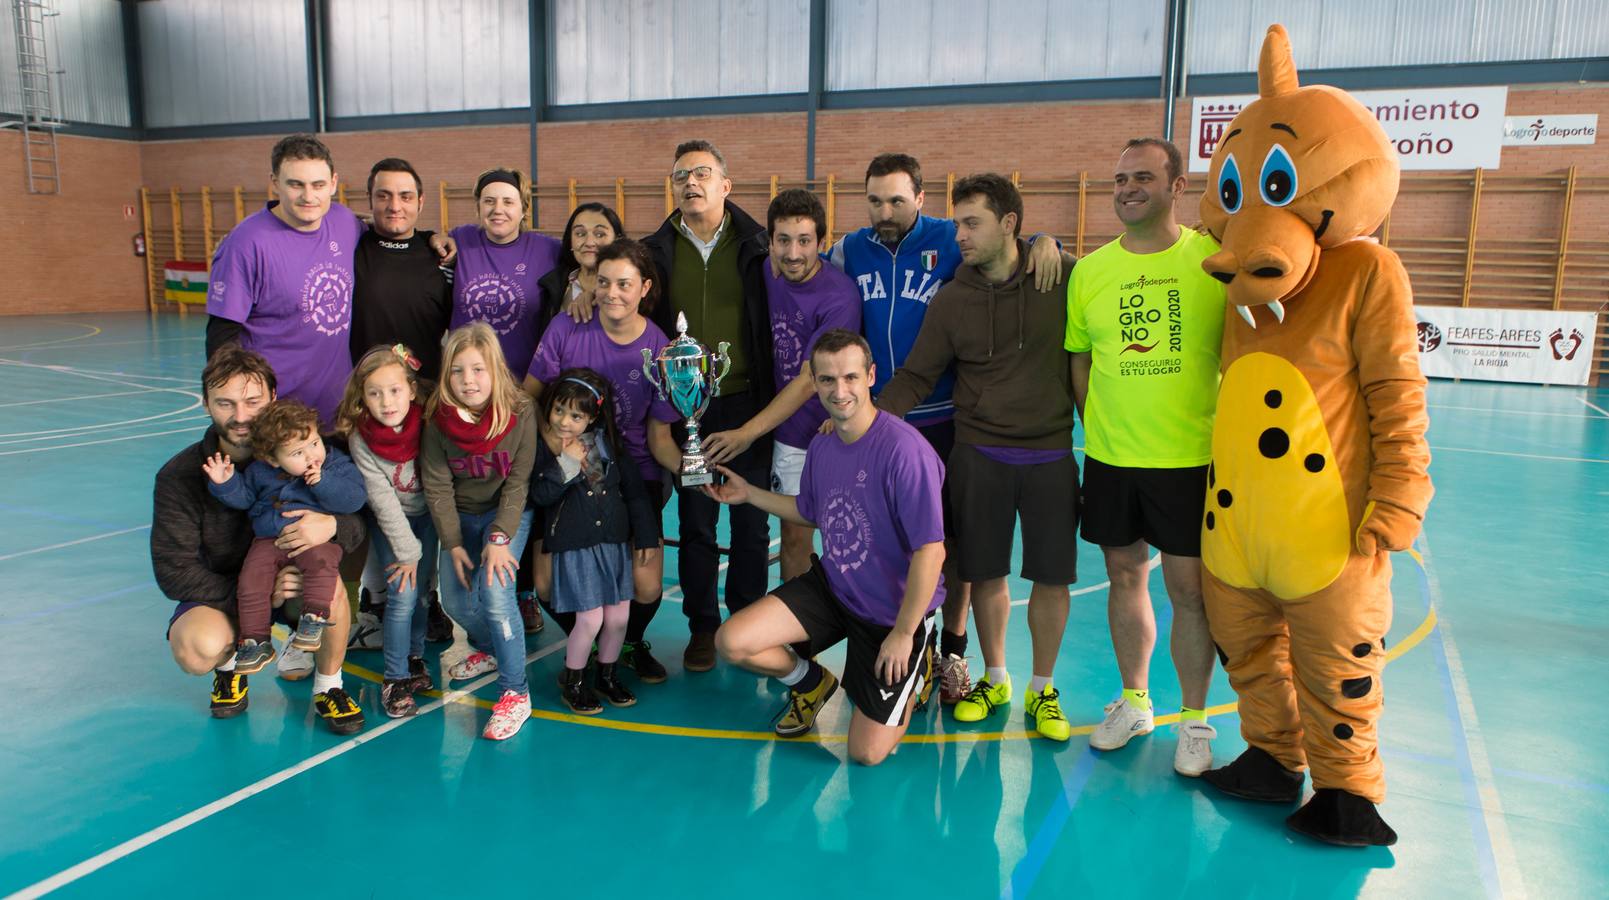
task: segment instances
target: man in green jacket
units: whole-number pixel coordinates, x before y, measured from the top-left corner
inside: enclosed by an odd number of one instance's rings
[[[1034,583],[1029,597],[1029,623],[1033,641],[1033,676],[1024,700],[1040,735],[1065,742],[1071,731],[1061,711],[1052,675],[1068,613],[1069,584],[1076,580],[1078,472],[1071,445],[1074,416],[1069,357],[1061,342],[1066,327],[1066,277],[1043,291],[1024,272],[1029,248],[1019,237],[1023,208],[1019,190],[1002,175],[980,174],[957,181],[951,197],[962,261],[954,279],[937,292],[909,356],[876,400],[880,408],[902,416],[922,400],[953,362],[956,444],[949,457],[946,485],[954,509],[959,576],[968,583],[987,673],[953,709],[957,721],[978,722],[1010,702],[1012,690],[1005,662],[1005,634],[1011,603],[1007,588],[1015,526],[1020,517],[1024,539],[1022,577]],[[1068,256],[1062,272],[1073,268]]]

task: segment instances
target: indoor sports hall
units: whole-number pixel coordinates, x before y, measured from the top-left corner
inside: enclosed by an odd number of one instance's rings
[[[0,19],[0,240],[9,250],[0,334],[0,896],[104,897],[553,895],[701,897],[1603,897],[1609,825],[1609,720],[1591,702],[1609,674],[1609,555],[1609,146],[1596,131],[1609,110],[1609,14],[1580,0],[1223,0],[912,2],[901,0],[5,0]],[[348,649],[339,676],[366,721],[355,733],[333,734],[313,706],[313,682],[254,673],[244,714],[209,716],[209,677],[182,672],[162,635],[176,609],[152,570],[153,488],[158,469],[215,426],[203,393],[213,264],[230,232],[277,197],[269,151],[287,134],[312,133],[333,155],[333,202],[374,220],[366,176],[380,158],[403,157],[418,170],[419,229],[441,232],[479,222],[477,179],[493,166],[518,171],[525,230],[559,237],[577,204],[601,202],[639,239],[679,212],[677,144],[698,137],[721,147],[735,205],[759,220],[778,192],[805,187],[822,203],[825,249],[869,225],[866,166],[878,154],[902,152],[921,160],[927,217],[955,217],[951,188],[974,172],[1000,172],[1022,195],[1022,235],[1049,235],[1080,261],[1124,232],[1113,173],[1130,137],[1171,140],[1186,163],[1176,221],[1191,229],[1215,194],[1214,152],[1255,97],[1265,32],[1285,27],[1302,83],[1339,86],[1374,114],[1399,157],[1395,204],[1368,236],[1400,259],[1412,288],[1434,497],[1410,548],[1392,554],[1378,750],[1390,791],[1378,809],[1398,835],[1394,846],[1330,847],[1284,827],[1296,805],[1247,803],[1173,771],[1182,690],[1168,651],[1173,611],[1154,549],[1147,571],[1157,636],[1149,674],[1156,730],[1110,752],[1089,745],[1121,685],[1108,626],[1109,583],[1100,546],[1082,540],[1054,680],[1071,739],[1044,739],[1019,695],[979,723],[960,722],[935,691],[889,759],[869,767],[849,757],[850,699],[840,690],[802,738],[773,732],[790,689],[728,663],[686,671],[677,502],[665,506],[663,603],[645,635],[669,673],[663,684],[625,678],[638,704],[579,716],[560,699],[567,640],[551,617],[525,640],[531,719],[508,741],[481,737],[500,695],[494,674],[448,683],[445,670],[471,652],[463,627],[424,648],[433,683],[410,716],[386,715],[380,650]],[[1216,766],[1246,751],[1236,691],[1216,665],[1206,699]],[[1019,532],[1010,576],[1007,669],[1026,686],[1032,648]],[[1081,472],[1088,438],[1082,418],[1070,438]],[[975,632],[968,652],[973,679],[985,673]],[[817,661],[843,675],[842,643]]]

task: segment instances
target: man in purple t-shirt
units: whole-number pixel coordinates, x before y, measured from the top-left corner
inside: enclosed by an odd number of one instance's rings
[[[859,332],[861,323],[860,293],[853,280],[833,266],[824,266],[819,249],[826,231],[826,213],[816,195],[800,188],[780,191],[768,208],[769,258],[765,278],[773,344],[773,364],[776,384],[784,386],[766,407],[739,428],[710,435],[703,442],[711,462],[724,463],[746,450],[755,440],[773,432],[772,491],[789,497],[798,495],[808,445],[828,416],[816,395],[805,352],[827,331],[838,328]],[[809,571],[815,529],[781,520],[781,576],[786,582]]]
[[[242,221],[222,240],[212,260],[207,305],[209,316],[206,345],[208,359],[221,345],[233,341],[264,356],[279,376],[279,396],[299,400],[318,410],[322,426],[331,427],[351,368],[349,349],[355,251],[364,226],[352,211],[331,202],[338,183],[329,149],[312,135],[295,134],[278,141],[271,154],[271,183],[278,199]]]
[[[730,617],[716,634],[717,652],[734,664],[778,679],[790,687],[789,703],[775,726],[779,736],[790,737],[806,733],[840,682],[813,658],[843,639],[848,641],[843,685],[855,708],[848,734],[849,757],[867,766],[880,764],[901,741],[933,664],[934,612],[945,599],[940,570],[944,559],[942,503],[943,464],[916,428],[875,408],[868,393],[874,378],[870,347],[858,333],[832,329],[812,347],[810,364],[818,395],[833,423],[833,433],[815,436],[810,445],[796,499],[755,488],[723,466],[724,485],[703,487],[708,496],[727,504],[747,503],[793,523],[821,528],[825,558],[813,558],[810,570]]]

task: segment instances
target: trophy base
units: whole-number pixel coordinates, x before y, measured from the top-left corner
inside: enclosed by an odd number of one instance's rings
[[[704,471],[706,472],[687,473],[679,476],[681,486],[689,488],[715,483],[715,472]]]

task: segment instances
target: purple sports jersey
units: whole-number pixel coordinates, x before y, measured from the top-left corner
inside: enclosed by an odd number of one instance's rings
[[[796,502],[800,514],[820,529],[823,549],[822,564],[834,594],[851,613],[868,622],[888,627],[894,625],[903,599],[911,555],[920,547],[944,539],[942,503],[943,465],[927,440],[912,426],[895,416],[879,412],[867,432],[852,444],[844,444],[836,434],[817,435],[809,445]],[[945,588],[941,577],[926,611],[931,612],[943,603]]]
[[[808,358],[809,351],[821,334],[833,328],[843,328],[859,334],[861,323],[861,296],[855,282],[834,266],[823,264],[814,276],[802,283],[794,283],[772,272],[772,266],[766,264],[765,274],[774,350],[775,378],[779,391],[795,378]],[[796,448],[806,448],[827,415],[818,398],[812,394],[805,404],[773,432],[775,441]]]
[[[276,202],[247,217],[225,236],[215,253],[210,274],[207,304],[208,314],[242,324],[241,345],[264,356],[275,372],[278,396],[296,399],[316,409],[325,427],[331,426],[351,369],[349,342],[353,285],[353,257],[364,226],[348,208],[334,203],[314,232],[300,232],[286,224],[271,211]]]
[[[642,371],[644,348],[656,356],[669,343],[663,331],[651,321],[646,321],[643,333],[629,344],[618,344],[603,331],[601,316],[595,315],[590,322],[578,325],[561,313],[552,320],[531,361],[527,374],[546,385],[554,384],[563,370],[578,367],[592,368],[614,385],[616,423],[625,449],[638,466],[645,480],[662,481],[665,475],[649,451],[647,440],[647,424],[650,418],[669,423],[681,419],[669,403],[661,399]]]
[[[465,225],[452,229],[450,235],[457,243],[457,257],[453,283],[453,309],[450,326],[455,329],[472,321],[485,321],[496,332],[510,370],[520,374],[527,370],[538,341],[535,323],[540,305],[538,281],[555,267],[560,251],[560,241],[534,232],[522,232],[512,243],[501,245],[490,242],[479,226]]]

